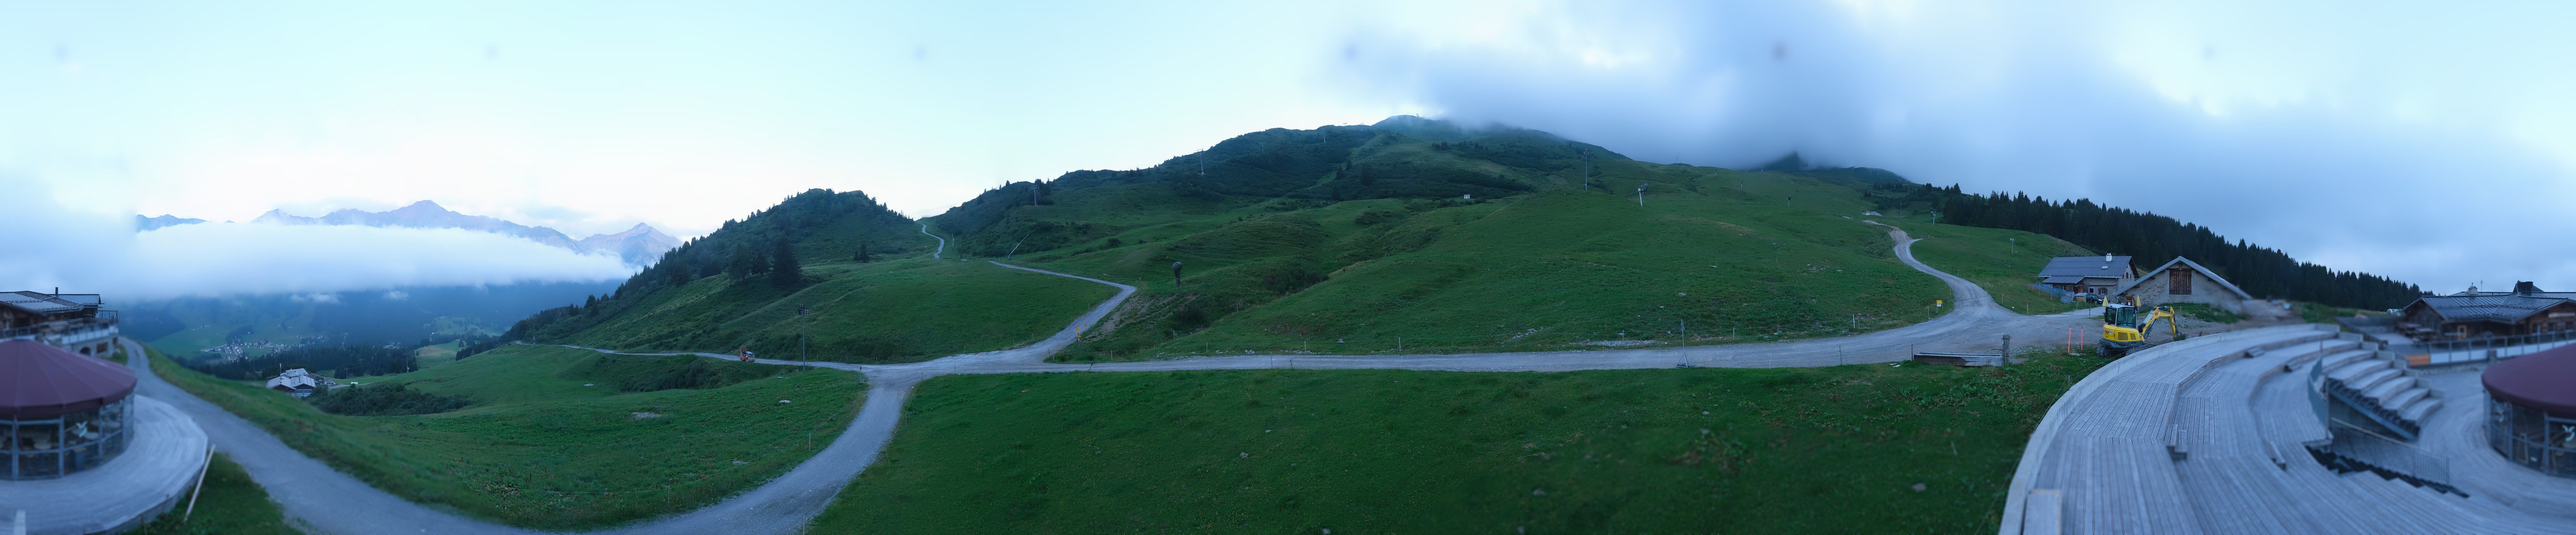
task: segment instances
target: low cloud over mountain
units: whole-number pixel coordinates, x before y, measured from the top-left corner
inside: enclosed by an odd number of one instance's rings
[[[663,252],[678,246],[680,241],[663,233],[646,224],[639,223],[628,230],[612,234],[599,234],[576,240],[552,228],[527,226],[492,217],[468,215],[448,210],[431,201],[424,200],[404,207],[383,212],[369,212],[353,209],[343,209],[318,217],[295,216],[280,210],[270,210],[252,222],[286,225],[347,225],[392,228],[460,229],[518,237],[542,244],[584,253],[601,253],[615,255],[627,264],[637,266],[649,265]]]
[[[584,253],[513,236],[467,229],[249,223],[187,223],[138,233],[133,219],[81,211],[55,203],[52,193],[35,181],[0,178],[0,198],[16,199],[10,210],[0,211],[0,227],[9,235],[9,245],[0,248],[0,288],[103,293],[121,301],[191,296],[365,290],[412,286],[470,286],[538,282],[580,282],[623,278],[632,271],[615,256]]]
[[[1453,10],[1354,32],[1340,55],[1352,80],[1464,123],[1498,122],[1550,131],[1647,160],[1748,168],[1796,151],[1815,163],[1885,168],[1922,182],[2067,199],[2080,197],[2173,216],[2339,268],[2371,271],[2450,291],[2480,281],[2537,280],[2545,287],[2576,285],[2575,239],[2562,233],[2495,230],[2549,228],[2576,184],[2576,108],[2563,103],[2576,82],[2558,27],[2576,8],[2552,3],[2493,4],[2458,8],[2318,2],[2063,3],[2022,0],[1972,0],[1961,2],[1749,2],[1539,3],[1461,14]]]

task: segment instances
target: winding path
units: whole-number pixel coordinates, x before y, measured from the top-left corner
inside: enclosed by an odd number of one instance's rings
[[[941,259],[941,255],[944,251],[945,242],[944,238],[928,232],[926,223],[921,223],[920,230],[921,233],[932,237],[938,240],[939,244],[932,254],[933,259]]]
[[[2003,333],[2031,342],[2058,342],[2068,328],[2092,324],[2085,316],[2025,316],[1997,306],[1981,287],[1918,262],[1911,254],[1912,238],[1891,226],[1897,257],[1912,268],[1942,279],[1954,291],[1956,307],[1951,313],[1919,324],[1849,337],[1768,343],[1622,350],[1370,356],[1322,355],[1256,355],[1092,364],[1046,363],[1043,359],[1073,342],[1076,331],[1099,321],[1137,291],[1131,285],[995,262],[999,266],[1117,286],[1120,291],[1042,342],[1018,348],[895,365],[865,365],[819,362],[806,365],[862,372],[872,384],[865,403],[848,429],[821,452],[777,478],[711,506],[601,533],[638,534],[727,533],[754,534],[797,533],[892,440],[904,400],[921,380],[946,374],[1295,368],[1314,369],[1398,369],[1464,371],[1551,371],[1674,367],[1680,365],[1728,367],[1798,367],[1907,360],[1915,348],[1944,351],[1993,351]],[[216,445],[240,464],[294,517],[315,532],[330,534],[527,534],[540,532],[471,519],[394,497],[299,453],[251,424],[154,377],[134,358],[144,393],[169,401],[199,421]],[[130,354],[143,355],[140,345],[126,339]],[[793,361],[758,359],[768,364],[799,365]]]

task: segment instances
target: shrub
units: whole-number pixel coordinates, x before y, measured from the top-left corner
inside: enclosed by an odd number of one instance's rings
[[[653,356],[627,356],[601,355],[588,364],[567,371],[567,376],[616,385],[619,390],[629,392],[646,392],[676,389],[713,389],[768,375],[775,371],[770,365],[718,361],[691,355]]]
[[[1367,226],[1399,220],[1405,217],[1403,213],[1385,210],[1368,210],[1355,217],[1353,223],[1360,225]]]
[[[461,396],[448,396],[408,389],[407,384],[396,384],[389,386],[360,387],[354,386],[318,391],[306,400],[327,413],[360,416],[410,415],[439,413],[463,408],[471,404],[471,400]]]

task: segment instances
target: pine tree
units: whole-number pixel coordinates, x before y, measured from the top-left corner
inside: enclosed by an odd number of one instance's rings
[[[684,285],[693,280],[692,271],[687,262],[667,262],[666,273],[668,284],[674,287]]]
[[[872,261],[867,244],[863,243],[858,246],[854,254],[854,259],[856,262],[865,263]]]
[[[765,261],[756,250],[744,245],[737,245],[731,257],[731,262],[725,273],[738,280],[755,274],[761,271]]]
[[[801,268],[794,256],[791,243],[785,236],[780,236],[775,243],[770,274],[773,278],[773,282],[782,286],[791,286],[801,282]]]

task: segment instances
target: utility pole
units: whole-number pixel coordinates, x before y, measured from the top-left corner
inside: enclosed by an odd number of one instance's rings
[[[796,310],[800,320],[800,366],[805,366],[810,368],[807,358],[807,329],[809,309],[806,305],[799,303]]]

